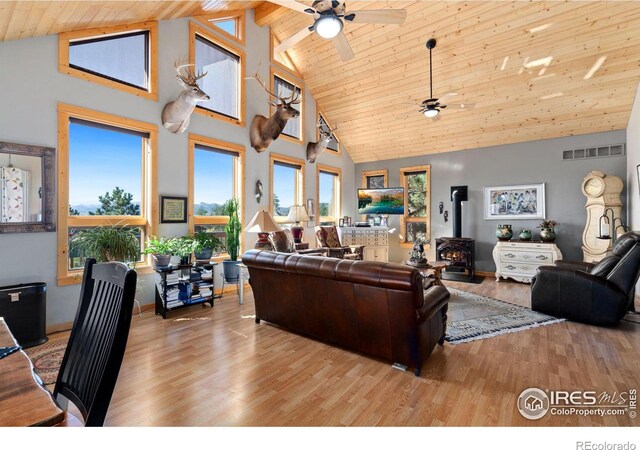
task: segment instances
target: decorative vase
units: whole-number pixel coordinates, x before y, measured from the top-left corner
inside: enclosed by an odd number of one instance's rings
[[[524,230],[524,229],[520,231],[519,235],[519,239],[522,241],[528,241],[532,239],[532,234],[530,230]]]
[[[543,227],[545,228],[541,228],[540,235],[540,237],[541,241],[546,242],[554,242],[555,238],[556,238],[556,234],[553,228],[547,227]]]
[[[510,240],[513,236],[512,228],[510,224],[505,224],[503,225],[498,225],[497,228],[496,233],[496,237],[501,241],[506,241]]]

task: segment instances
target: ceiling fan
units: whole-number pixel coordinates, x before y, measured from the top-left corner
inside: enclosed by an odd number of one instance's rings
[[[446,104],[446,100],[459,95],[455,92],[449,92],[438,98],[434,98],[432,86],[433,85],[432,66],[432,50],[436,45],[436,39],[431,38],[427,41],[426,46],[429,50],[430,85],[430,98],[423,101],[420,105],[420,111],[426,117],[435,120],[439,120],[439,111],[448,107],[455,109],[469,109],[474,107],[476,105],[462,103],[450,104]]]
[[[304,28],[285,40],[275,48],[275,52],[284,52],[314,32],[323,38],[332,40],[342,60],[346,62],[355,57],[354,53],[343,31],[344,21],[356,23],[401,24],[406,20],[407,13],[406,9],[360,10],[352,12],[347,12],[345,1],[329,0],[315,0],[311,7],[294,0],[269,0],[270,2],[301,12],[312,15],[314,19],[313,25]]]

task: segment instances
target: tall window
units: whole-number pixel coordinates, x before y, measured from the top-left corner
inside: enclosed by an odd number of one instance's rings
[[[327,145],[327,150],[331,151],[335,153],[340,153],[340,145],[338,140],[336,136],[332,132],[331,138]],[[319,130],[321,129],[328,133],[331,131],[331,127],[325,119],[323,115],[319,113],[318,116],[318,123],[319,125],[318,130],[318,134],[317,138],[319,139]]]
[[[224,212],[224,202],[237,197],[240,202],[240,211],[244,209],[243,183],[244,177],[244,164],[245,150],[243,146],[197,135],[189,134],[189,228],[191,232],[203,231],[214,234],[224,243],[225,237],[224,228],[229,218]]]
[[[317,213],[319,222],[330,222],[336,224],[341,216],[341,169],[326,166],[317,165]],[[308,213],[313,215],[313,212]]]
[[[284,139],[293,141],[297,143],[304,140],[303,122],[304,100],[304,94],[300,83],[296,82],[292,77],[288,77],[283,73],[272,70],[272,92],[281,97],[288,97],[295,91],[302,99],[301,103],[290,105],[301,113],[297,117],[288,120],[283,130],[281,135]]]
[[[155,227],[155,160],[157,137],[157,127],[153,125],[72,106],[60,104],[58,108],[59,114],[59,183],[58,218],[59,222],[58,263],[58,284],[72,284],[80,281],[85,258],[98,256],[84,254],[79,244],[84,230],[104,226],[117,226],[129,229],[140,243],[140,251],[147,236],[154,233]],[[146,262],[139,252],[137,259],[125,262],[139,263],[139,267],[146,267]]]
[[[211,99],[205,102],[198,102],[196,111],[229,122],[240,125],[244,125],[244,103],[243,99],[244,85],[244,53],[239,49],[217,38],[211,33],[194,23],[190,23],[191,39],[191,59],[195,66],[195,70],[199,73],[206,73],[205,77],[199,80],[199,86]]]
[[[401,178],[405,191],[405,208],[404,215],[402,219],[402,244],[409,246],[416,242],[420,242],[426,244],[430,244],[430,165],[402,168],[401,171]]]
[[[271,183],[270,196],[270,210],[274,218],[278,222],[284,222],[292,205],[304,205],[304,160],[302,160],[272,153],[270,159],[270,177]]]
[[[59,69],[64,73],[156,100],[157,96],[157,60],[155,48],[157,40],[156,35],[157,26],[156,21],[130,25],[62,33],[59,36]]]

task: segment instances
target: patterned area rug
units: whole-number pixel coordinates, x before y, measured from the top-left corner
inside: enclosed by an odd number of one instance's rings
[[[50,385],[55,383],[57,378],[58,372],[63,358],[67,343],[65,340],[47,343],[34,347],[25,350],[34,365],[35,371],[45,385]]]
[[[478,295],[451,288],[447,288],[452,295],[449,302],[446,341],[452,344],[457,344],[525,330],[535,327],[557,323],[565,321],[551,316],[536,312],[530,309],[491,298]]]

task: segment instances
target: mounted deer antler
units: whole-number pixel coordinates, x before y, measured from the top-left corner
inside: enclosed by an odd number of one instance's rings
[[[166,104],[163,109],[162,114],[162,121],[165,128],[172,133],[181,133],[185,131],[189,124],[191,115],[195,107],[197,102],[207,101],[211,98],[199,88],[197,81],[207,75],[208,71],[197,75],[191,67],[196,65],[177,62],[173,65],[177,73],[176,77],[183,90],[175,100]]]
[[[250,139],[251,145],[256,151],[261,152],[267,149],[271,143],[278,138],[285,126],[288,119],[298,117],[301,113],[290,105],[301,103],[302,99],[301,95],[294,89],[290,96],[284,97],[280,97],[269,90],[260,78],[258,74],[260,66],[259,64],[255,74],[247,79],[252,79],[258,82],[271,98],[277,101],[277,103],[269,98],[268,105],[275,107],[275,112],[268,118],[261,115],[256,115],[253,120],[250,129]]]
[[[319,118],[317,125],[316,125],[319,130],[319,138],[317,142],[309,142],[307,146],[307,159],[310,163],[314,163],[319,155],[326,149],[328,144],[333,137],[333,132],[338,129],[337,123],[335,128],[331,129],[327,125],[328,131],[324,127],[321,119]]]

